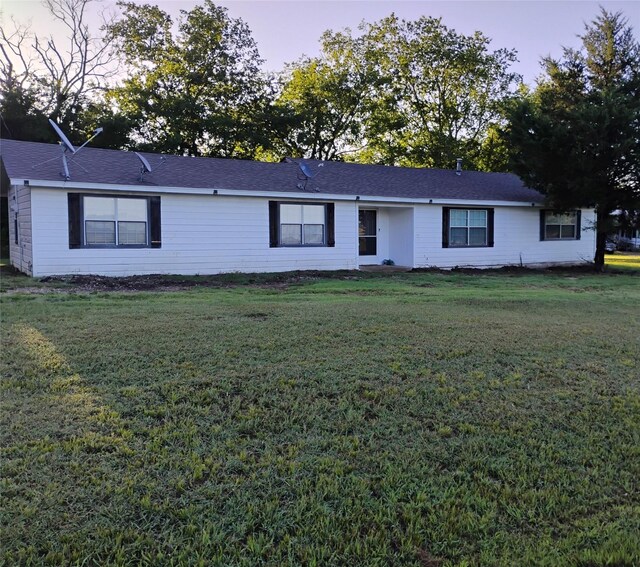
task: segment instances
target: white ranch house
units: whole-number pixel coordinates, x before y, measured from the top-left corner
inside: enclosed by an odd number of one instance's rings
[[[403,168],[305,160],[304,168],[314,176],[308,179],[297,164],[143,154],[153,170],[141,176],[141,162],[133,152],[87,148],[69,158],[69,179],[64,179],[60,145],[4,140],[0,144],[3,192],[8,195],[11,265],[32,276],[87,274],[114,276],[145,274],[212,274],[228,272],[261,272],[354,269],[387,261],[410,268],[496,267],[510,265],[534,266],[591,262],[595,251],[594,209],[585,209],[559,214],[545,208],[542,194],[528,188],[515,175],[466,171]]]

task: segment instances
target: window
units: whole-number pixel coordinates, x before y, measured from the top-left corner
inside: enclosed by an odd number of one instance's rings
[[[84,245],[89,246],[146,246],[148,241],[147,229],[148,223],[148,199],[130,198],[93,197],[86,196],[83,200],[84,212]]]
[[[160,197],[126,197],[87,195],[68,193],[69,215],[69,248],[92,247],[160,247]]]
[[[449,208],[445,207],[443,210],[443,247],[493,247],[493,227],[494,209],[471,209]]]
[[[323,204],[289,203],[271,201],[269,205],[270,215],[270,243],[271,247],[304,246],[333,246],[333,229],[334,207],[333,203]]]
[[[580,239],[581,224],[580,215],[580,211],[571,211],[565,213],[547,210],[541,211],[541,240],[573,240]]]
[[[324,245],[325,214],[325,209],[324,205],[280,204],[280,244],[284,246],[307,245]]]

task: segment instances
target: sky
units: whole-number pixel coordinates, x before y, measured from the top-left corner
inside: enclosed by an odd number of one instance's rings
[[[281,70],[285,63],[295,61],[303,55],[313,56],[319,54],[319,38],[326,29],[337,31],[348,27],[355,31],[362,21],[373,22],[394,13],[401,18],[409,20],[423,16],[440,17],[446,26],[466,35],[479,30],[491,39],[491,49],[505,48],[516,49],[519,61],[511,69],[521,74],[527,84],[533,85],[540,72],[540,58],[549,55],[559,58],[563,47],[577,47],[581,44],[578,35],[584,32],[584,22],[590,22],[599,12],[599,5],[610,11],[621,11],[633,27],[636,35],[640,34],[640,0],[613,1],[522,1],[514,0],[506,1],[466,0],[462,1],[390,0],[329,0],[325,1],[311,0],[218,0],[216,4],[226,7],[231,17],[240,18],[248,24],[265,64],[263,69],[273,71]],[[30,20],[34,30],[41,35],[53,33],[55,38],[60,36],[60,30],[52,26],[50,18],[39,0],[0,0],[2,26],[9,26],[11,16],[23,24]],[[156,4],[173,16],[177,16],[181,9],[188,10],[200,2],[189,0],[149,0],[140,3]],[[90,27],[98,29],[100,20],[95,9],[89,21]],[[115,11],[115,1],[102,0],[97,6]]]

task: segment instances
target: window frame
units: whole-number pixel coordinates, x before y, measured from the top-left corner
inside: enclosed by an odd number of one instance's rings
[[[135,249],[162,248],[161,235],[161,197],[157,195],[123,195],[115,193],[81,193],[67,192],[68,203],[69,249]],[[146,217],[144,221],[119,221],[123,222],[145,222],[146,226],[145,232],[146,238],[145,244],[118,244],[117,239],[118,230],[117,226],[118,221],[117,214],[113,221],[116,225],[114,228],[116,237],[116,242],[112,244],[87,244],[86,237],[85,197],[94,198],[121,199],[131,199],[144,200],[146,204]]]
[[[271,233],[270,244],[271,247],[285,248],[316,248],[331,247],[335,245],[332,235],[333,225],[332,227],[333,203],[321,202],[287,201],[270,201],[270,229]],[[323,239],[322,243],[314,243],[308,244],[303,242],[304,238],[304,209],[302,209],[302,214],[300,227],[301,233],[301,244],[282,244],[282,225],[285,224],[289,225],[293,223],[281,223],[281,205],[294,205],[303,207],[308,206],[315,206],[323,208]],[[318,223],[305,223],[308,225],[314,225]]]
[[[464,249],[477,248],[489,248],[494,247],[494,208],[486,207],[475,207],[443,207],[443,222],[442,227],[443,231],[442,248]],[[474,227],[469,224],[468,215],[469,211],[484,211],[486,214],[486,225],[483,227],[486,231],[486,238],[484,244],[452,244],[451,233],[451,228],[466,228],[467,232],[467,242],[469,242],[469,232],[470,228],[482,228],[480,227]],[[463,211],[467,212],[467,223],[465,227],[452,227],[450,222],[451,218],[451,211]]]
[[[540,241],[553,242],[568,241],[581,240],[581,210],[578,209],[563,211],[551,209],[540,209]],[[547,217],[550,215],[566,215],[571,214],[575,215],[575,222],[571,224],[554,223],[554,224],[547,223]],[[557,238],[547,236],[547,226],[559,226],[559,235]],[[562,237],[562,226],[574,226],[574,235],[571,237]]]

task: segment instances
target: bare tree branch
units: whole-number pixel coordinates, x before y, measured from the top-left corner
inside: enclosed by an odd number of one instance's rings
[[[0,26],[0,50],[2,57],[0,60],[0,85],[2,85],[3,90],[12,85],[23,88],[28,80],[35,62],[34,58],[28,54],[28,50],[25,44],[29,42],[31,38],[31,33],[28,26],[19,25],[13,18],[11,18],[13,30],[9,35],[4,28]]]
[[[14,86],[19,88],[36,87],[39,91],[39,103],[43,112],[56,120],[68,121],[75,110],[99,91],[103,91],[118,72],[117,58],[111,47],[111,40],[92,36],[86,21],[88,7],[95,0],[43,0],[43,4],[53,19],[63,23],[67,35],[63,43],[53,37],[39,37],[28,28],[12,20],[12,31],[0,30],[0,87]],[[104,24],[109,22],[102,13]]]

